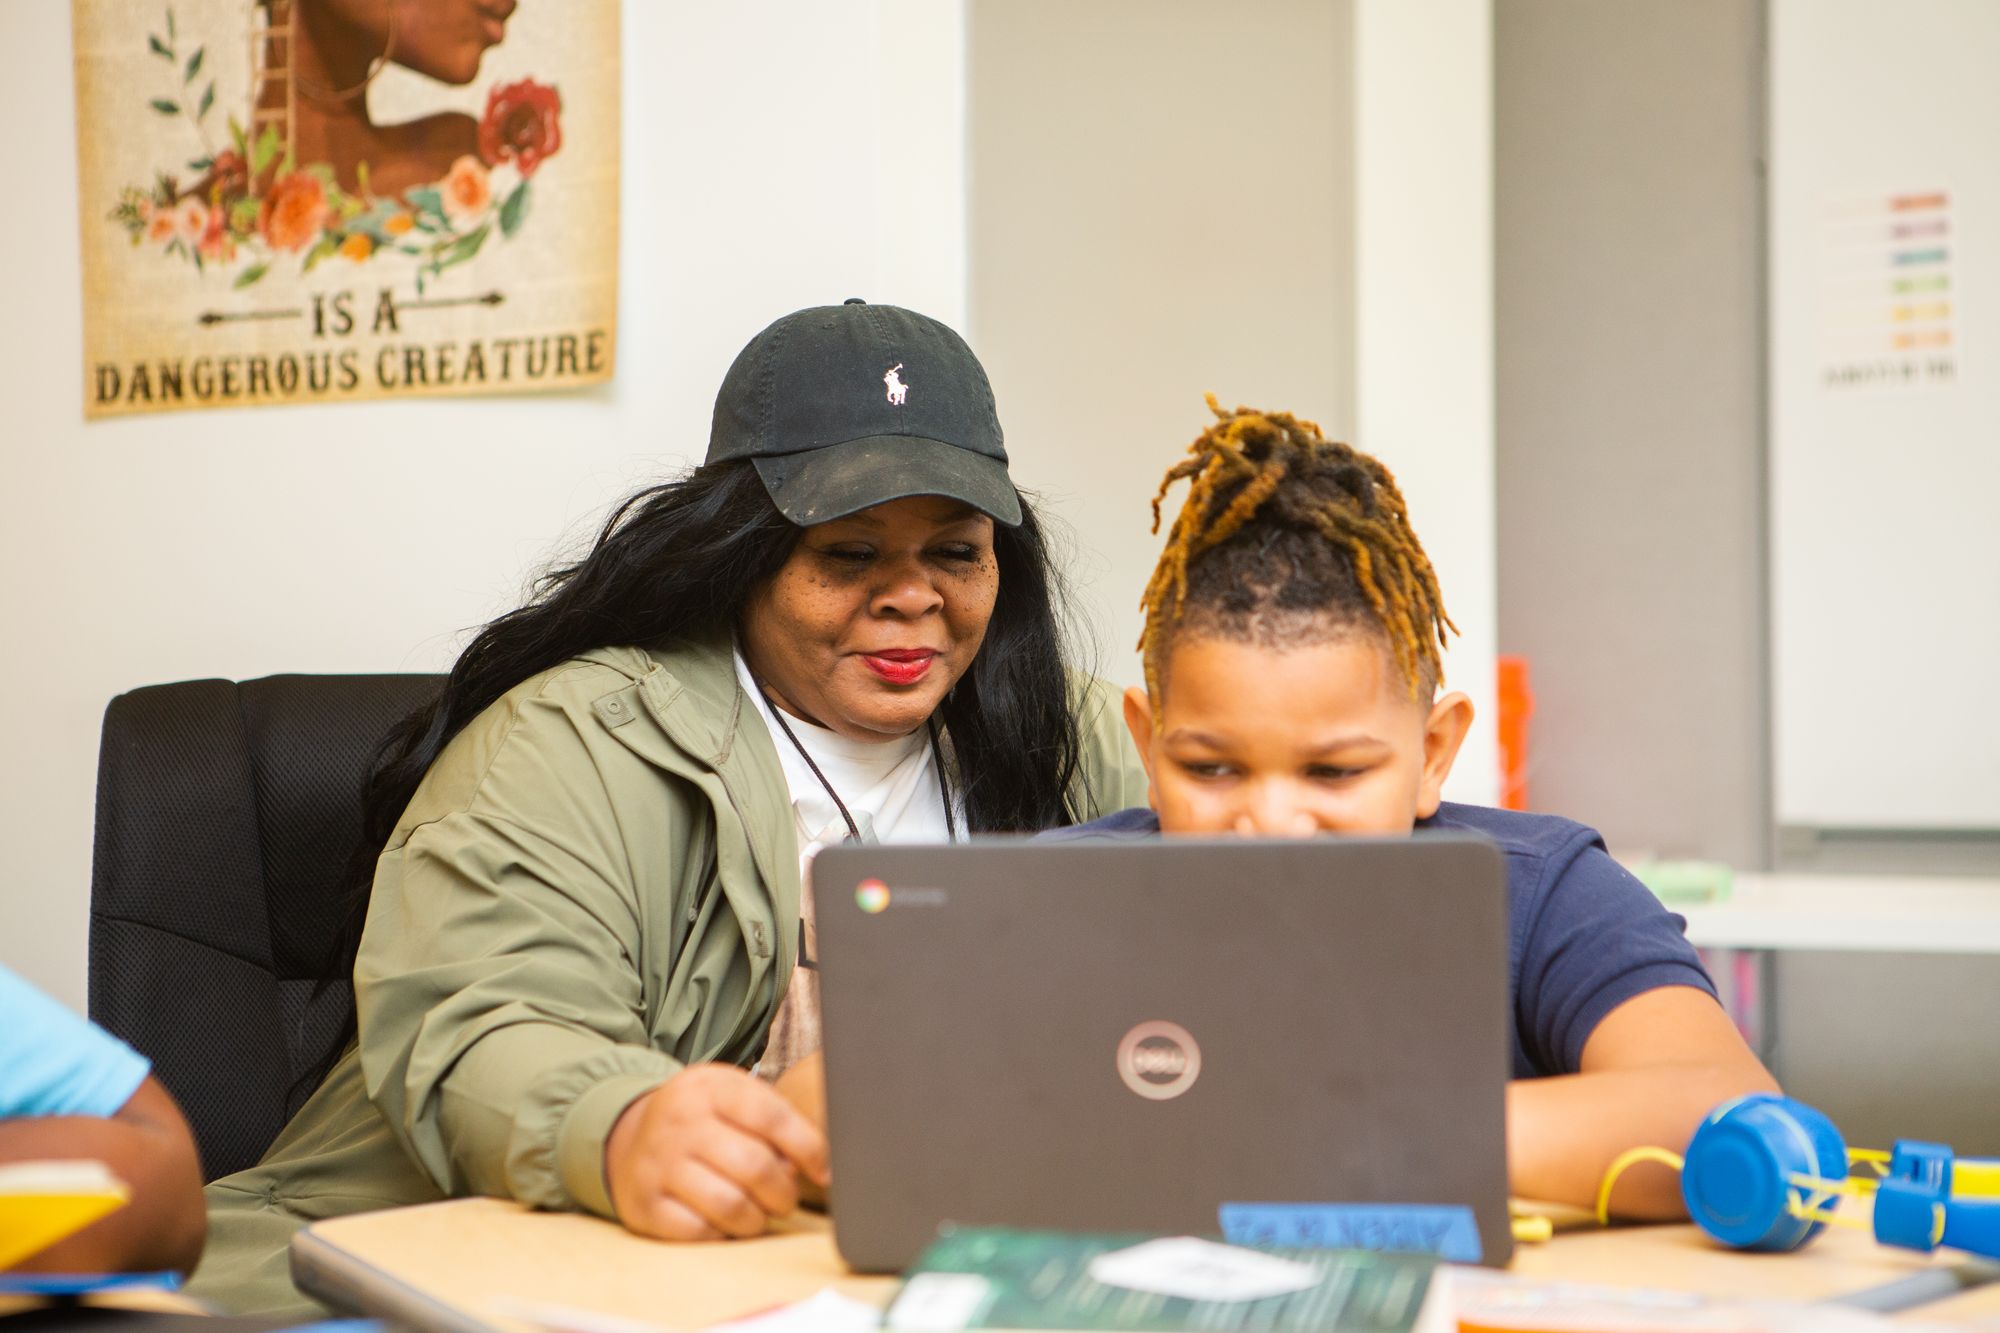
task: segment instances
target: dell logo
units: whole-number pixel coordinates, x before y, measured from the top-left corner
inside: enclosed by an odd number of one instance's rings
[[[1117,1048],[1116,1063],[1120,1077],[1131,1091],[1151,1101],[1176,1098],[1188,1090],[1199,1076],[1201,1065],[1200,1049],[1191,1034],[1177,1024],[1165,1021],[1150,1021],[1139,1024],[1126,1033]]]

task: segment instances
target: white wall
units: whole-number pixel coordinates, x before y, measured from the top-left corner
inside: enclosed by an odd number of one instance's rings
[[[1317,0],[1257,0],[1227,7],[1200,0],[974,0],[970,8],[971,333],[992,377],[1016,477],[1082,539],[1071,573],[1109,678],[1138,682],[1139,601],[1161,545],[1149,531],[1152,488],[1211,420],[1202,398],[1294,411],[1342,438],[1352,427],[1350,87],[1348,4]],[[1196,95],[1222,69],[1257,68],[1255,96]]]
[[[1148,530],[1151,488],[1207,421],[1201,395],[1295,411],[1382,457],[1399,478],[1461,633],[1445,664],[1451,686],[1471,694],[1480,718],[1448,790],[1459,801],[1494,800],[1494,481],[1492,477],[1492,26],[1487,0],[1256,0],[1222,7],[1197,0],[974,0],[972,7],[972,333],[994,377],[1015,469],[1083,539],[1073,572],[1111,677],[1138,680],[1139,596],[1161,544]]]
[[[970,25],[971,332],[992,374],[1016,472],[1081,539],[1074,576],[1108,676],[1138,680],[1139,598],[1160,548],[1149,528],[1152,487],[1209,420],[1201,397],[1294,411],[1383,458],[1399,478],[1462,635],[1446,661],[1450,686],[1470,692],[1481,716],[1448,790],[1457,800],[1490,801],[1497,790],[1491,707],[1494,647],[1490,19],[1486,0],[1252,0],[1224,7],[1202,0],[973,0]]]
[[[1536,705],[1529,731],[1531,805],[1596,826],[1620,853],[1713,859],[1751,870],[1767,864],[1761,280],[1761,0],[1717,0],[1691,5],[1606,5],[1597,0],[1513,0],[1496,12],[1497,547],[1502,650],[1527,658]]]
[[[1447,796],[1487,804],[1498,795],[1495,695],[1496,608],[1494,436],[1492,0],[1354,0],[1355,136],[1354,169],[1356,441],[1394,470],[1408,501],[1412,520],[1436,569],[1447,610],[1461,633],[1445,660],[1448,686],[1470,694],[1479,718],[1462,751]]]
[[[2000,483],[2000,386],[1987,351],[2000,337],[2000,271],[1987,259],[2000,248],[2000,81],[2000,8],[1986,0],[1926,0],[1883,8],[1860,0],[1776,0],[1769,13],[1769,436],[1774,819],[1781,827],[2000,832],[2000,714],[1982,700],[2000,657],[2000,537],[1991,500]],[[1910,278],[1949,284],[1930,299],[1892,296],[1891,282]],[[1910,225],[1949,228],[1936,239],[1899,239]],[[1907,211],[1908,196],[1944,195],[1946,206]],[[1898,350],[1908,337],[1949,339],[1943,347]],[[1938,675],[1966,680],[1968,688],[1928,685]]]
[[[36,206],[0,210],[0,566],[9,571],[0,604],[9,650],[0,665],[0,730],[9,754],[0,779],[0,960],[79,1008],[82,1002],[98,722],[111,695],[141,684],[204,676],[242,678],[280,671],[431,671],[448,663],[462,631],[514,603],[526,575],[613,498],[701,456],[715,387],[732,355],[757,328],[788,309],[857,295],[914,306],[958,325],[964,318],[963,16],[959,5],[928,0],[781,0],[702,6],[629,1],[624,7],[622,258],[618,378],[602,390],[570,395],[202,412],[84,424],[69,6],[9,3],[0,9],[0,117],[33,130],[10,140],[9,179],[35,183]],[[532,45],[534,23],[562,21],[557,6],[523,6],[510,27],[510,47]]]
[[[10,574],[0,607],[12,651],[0,666],[0,732],[12,751],[0,783],[0,960],[81,1006],[97,728],[109,697],[139,684],[210,675],[439,669],[469,628],[516,601],[525,576],[618,496],[701,455],[714,387],[740,343],[779,312],[854,295],[921,308],[969,330],[990,365],[1023,485],[1044,489],[1078,534],[1077,568],[1111,676],[1136,680],[1137,600],[1158,545],[1143,516],[1150,485],[1202,423],[1200,394],[1292,407],[1386,458],[1401,479],[1464,636],[1446,668],[1483,712],[1451,790],[1458,799],[1490,799],[1493,611],[1489,20],[1486,0],[1254,0],[1225,9],[1188,0],[1079,6],[987,0],[972,11],[950,0],[773,0],[707,7],[626,0],[619,371],[611,386],[570,396],[202,412],[83,425],[67,6],[0,5],[0,114],[42,132],[15,136],[8,166],[46,205],[0,211],[0,403],[0,559]],[[967,39],[988,117],[967,147]],[[527,5],[514,17],[514,42],[558,10]]]

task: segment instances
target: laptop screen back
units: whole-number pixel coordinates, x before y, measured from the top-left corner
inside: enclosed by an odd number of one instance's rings
[[[1484,1262],[1504,1264],[1510,1251],[1504,1136],[1508,993],[1505,885],[1498,851],[1477,838],[1432,837],[1290,841],[994,842],[948,847],[841,846],[820,852],[812,867],[819,943],[836,1238],[850,1265],[872,1272],[906,1267],[943,1222],[1073,1230],[1216,1233],[1223,1205],[1253,1203],[1448,1205],[1472,1210]]]

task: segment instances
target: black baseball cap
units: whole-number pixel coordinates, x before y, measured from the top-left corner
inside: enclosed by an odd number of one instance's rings
[[[990,386],[977,359],[958,333],[936,320],[904,308],[854,301],[785,315],[752,338],[726,374],[716,399],[707,462],[750,458],[779,512],[801,526],[829,521],[881,503],[914,495],[938,495],[965,502],[1010,527],[1022,521]]]

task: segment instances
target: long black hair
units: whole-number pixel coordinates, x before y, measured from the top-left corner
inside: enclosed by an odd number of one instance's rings
[[[537,579],[527,602],[484,626],[459,656],[436,699],[399,722],[381,743],[363,793],[363,832],[348,869],[349,904],[323,970],[322,985],[351,980],[378,858],[429,767],[458,732],[515,685],[580,654],[606,645],[664,643],[731,634],[754,589],[778,573],[803,531],[780,514],[748,460],[704,464],[680,479],[644,489],[617,506],[582,559],[551,568]],[[1079,806],[1081,733],[1065,664],[1069,621],[1066,591],[1033,508],[1024,495],[1019,526],[994,525],[999,590],[981,650],[941,707],[969,827],[976,832],[1029,832],[1079,821],[1097,812]],[[352,1002],[336,1040],[298,1085],[317,1085],[356,1032]]]

